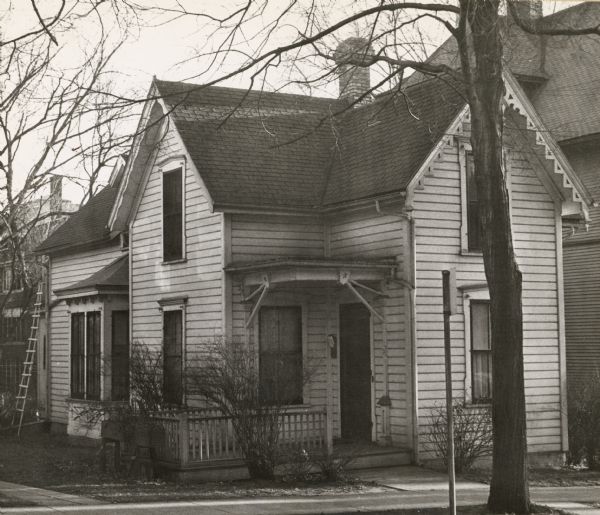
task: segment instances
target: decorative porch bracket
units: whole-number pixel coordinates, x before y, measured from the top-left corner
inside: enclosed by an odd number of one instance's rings
[[[340,284],[347,286],[366,308],[378,319],[383,322],[385,321],[384,317],[380,314],[356,288],[355,286],[364,288],[368,290],[377,294],[383,295],[381,292],[365,286],[352,280],[350,272],[342,271],[339,276],[339,280]]]
[[[248,329],[253,322],[253,321],[260,308],[265,297],[268,291],[270,286],[269,279],[268,275],[264,274],[262,280],[262,284],[248,296],[249,297],[244,298],[244,302],[250,300],[260,293],[259,297],[250,314],[248,319],[245,325]]]

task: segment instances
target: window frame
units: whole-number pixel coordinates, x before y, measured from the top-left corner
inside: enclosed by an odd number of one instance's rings
[[[489,303],[490,299],[487,288],[463,292],[464,333],[465,369],[465,402],[474,406],[483,406],[491,404],[491,399],[484,401],[473,400],[473,381],[472,358],[472,337],[471,302],[480,303],[486,302]],[[491,312],[490,315],[490,353],[492,352],[491,331]]]
[[[181,362],[180,366],[181,380],[181,394],[180,405],[185,405],[187,399],[186,390],[185,372],[186,356],[186,299],[174,299],[174,302],[167,301],[159,301],[161,310],[162,320],[161,338],[162,338],[161,348],[163,355],[162,377],[163,396],[164,398],[164,377],[166,353],[165,340],[165,313],[170,312],[181,312]]]
[[[160,184],[161,193],[160,197],[161,207],[161,248],[162,264],[168,264],[180,263],[186,261],[186,205],[185,201],[186,197],[186,164],[185,159],[179,158],[172,159],[163,164],[159,169],[161,179]],[[178,257],[167,257],[165,251],[165,201],[164,197],[165,189],[164,184],[166,175],[178,173],[178,170],[181,174],[181,255]]]
[[[72,399],[98,401],[103,399],[104,389],[104,384],[102,370],[102,362],[104,355],[103,343],[104,341],[104,311],[99,307],[94,307],[88,306],[87,309],[77,309],[69,311],[69,395]],[[88,377],[90,368],[90,364],[88,363],[89,337],[88,317],[94,314],[98,314],[98,350],[97,357],[99,362],[97,365],[98,377],[96,383],[99,391],[90,397]],[[74,392],[73,385],[74,374],[73,347],[73,316],[81,316],[83,319],[83,327],[82,331],[83,339],[83,354],[77,354],[77,356],[83,355],[83,362],[79,364],[83,376],[81,379],[83,388],[82,392]]]
[[[304,383],[304,375],[306,364],[305,334],[304,311],[302,304],[297,303],[293,304],[262,305],[257,316],[258,324],[257,322],[258,330],[257,349],[258,361],[257,359],[259,385],[262,385],[261,374],[261,364],[263,353],[261,347],[261,320],[263,309],[277,310],[284,309],[294,309],[299,310],[300,334],[299,333],[300,341],[299,351],[300,357],[300,372],[302,384],[300,386],[301,402],[292,402],[286,403],[282,402],[278,403],[284,406],[301,406],[306,404],[306,391]],[[284,353],[296,356],[298,354],[298,350],[291,353]],[[275,354],[273,352],[264,354]]]

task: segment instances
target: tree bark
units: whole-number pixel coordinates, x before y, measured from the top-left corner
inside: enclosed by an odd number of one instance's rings
[[[492,344],[492,374],[493,466],[488,508],[495,512],[529,513],[530,508],[527,468],[526,416],[523,365],[522,305],[521,301],[522,279],[514,254],[510,218],[509,200],[503,169],[503,112],[504,84],[502,74],[502,38],[498,13],[499,0],[461,0],[461,7],[467,22],[463,37],[459,44],[471,115],[471,137],[481,216],[483,262],[490,295]]]

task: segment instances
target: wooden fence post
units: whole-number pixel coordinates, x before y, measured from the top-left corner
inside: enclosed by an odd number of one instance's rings
[[[327,455],[330,456],[333,454],[333,424],[332,415],[327,407],[325,410],[325,419],[326,439],[326,443]]]
[[[179,426],[179,450],[180,455],[179,457],[181,467],[188,464],[190,443],[189,440],[189,431],[188,414],[189,413],[185,412],[180,413],[178,418]]]

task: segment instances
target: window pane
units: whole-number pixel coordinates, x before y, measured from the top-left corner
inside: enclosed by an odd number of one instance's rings
[[[111,358],[112,362],[111,367],[111,390],[112,400],[127,400],[129,397],[129,336],[128,311],[112,311],[112,353]]]
[[[85,374],[84,370],[85,362],[85,313],[76,313],[71,315],[71,397],[76,398],[84,398],[85,392]]]
[[[471,304],[472,346],[473,350],[490,350],[490,338],[489,309],[489,305],[487,302],[483,303],[479,302],[472,302]]]
[[[100,398],[101,353],[101,316],[100,312],[87,312],[87,318],[86,351],[86,399],[99,400]]]
[[[261,396],[266,403],[301,404],[303,399],[302,326],[301,307],[295,306],[291,307],[262,307],[260,314],[259,375]]]
[[[481,246],[481,232],[479,220],[479,203],[474,168],[473,155],[467,152],[466,161],[466,188],[467,210],[467,228],[468,246],[469,250],[480,250]]]
[[[183,399],[182,362],[182,310],[174,310],[163,312],[164,328],[163,343],[164,347],[163,380],[163,395],[166,402],[170,404],[181,404]]]
[[[473,402],[482,402],[490,400],[492,395],[491,366],[491,362],[490,313],[489,302],[485,301],[473,301],[471,304],[471,346],[472,376],[472,396]]]
[[[182,237],[182,169],[178,169],[173,171],[163,174],[163,246],[164,244],[163,254],[166,261],[183,258]]]

